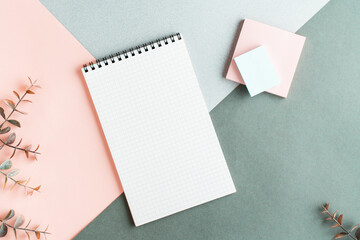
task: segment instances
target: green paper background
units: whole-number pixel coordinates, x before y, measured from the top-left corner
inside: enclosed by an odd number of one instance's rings
[[[210,113],[237,189],[237,193],[226,197],[137,228],[133,225],[124,194],[119,197],[75,238],[76,240],[103,239],[244,239],[291,239],[326,240],[331,239],[336,230],[329,230],[329,223],[324,223],[319,212],[320,205],[328,201],[344,214],[344,224],[348,226],[360,223],[360,180],[358,176],[360,166],[360,2],[356,0],[333,0],[297,32],[307,37],[304,49],[288,99],[284,99],[264,93],[251,99],[244,86],[239,86]]]

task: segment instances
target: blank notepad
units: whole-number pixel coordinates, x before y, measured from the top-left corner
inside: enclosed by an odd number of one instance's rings
[[[199,87],[183,38],[180,34],[176,34],[109,57],[89,66],[84,65],[83,72],[115,163],[130,209],[135,225],[139,226],[175,213],[235,192],[235,188],[220,146]]]

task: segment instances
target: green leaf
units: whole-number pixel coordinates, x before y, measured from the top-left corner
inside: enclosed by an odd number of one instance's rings
[[[2,237],[6,236],[8,229],[5,223],[2,223],[0,227],[0,237]]]
[[[21,226],[23,224],[25,219],[24,218],[21,214],[20,216],[18,216],[14,224],[14,227],[17,228]]]
[[[1,106],[0,109],[0,115],[5,119],[6,119],[5,115],[4,110]]]
[[[8,145],[14,143],[16,139],[16,134],[15,133],[11,133],[6,140],[5,143],[6,144]]]
[[[6,128],[0,130],[0,134],[4,134],[8,133],[11,129],[10,127],[6,127]]]
[[[19,169],[13,169],[15,170],[11,170],[7,175],[9,178],[13,177],[19,174]]]
[[[6,99],[4,101],[6,104],[7,105],[11,108],[14,109],[15,108],[15,104],[12,100]]]
[[[7,159],[5,161],[0,164],[0,170],[6,170],[11,168],[12,167],[12,163],[11,160]]]
[[[21,124],[16,120],[12,119],[14,120],[8,120],[8,122],[20,128],[21,128]]]
[[[15,214],[14,210],[12,208],[8,213],[4,219],[4,221],[10,220]]]

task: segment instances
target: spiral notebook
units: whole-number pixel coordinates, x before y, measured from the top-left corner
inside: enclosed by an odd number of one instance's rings
[[[230,194],[236,191],[199,87],[182,35],[176,34],[115,54],[85,66],[81,69],[85,78],[117,169],[135,225],[139,226],[181,211]]]

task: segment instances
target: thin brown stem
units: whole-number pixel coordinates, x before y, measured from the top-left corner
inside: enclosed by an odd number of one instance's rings
[[[2,124],[1,122],[0,129],[1,129],[4,124],[8,121],[11,116],[15,111],[18,106],[28,93],[27,92],[26,90],[25,92],[22,96],[18,101],[15,106],[10,113],[6,118]],[[31,89],[34,85],[37,82],[35,81],[34,81],[27,90],[31,90]]]
[[[8,177],[8,175],[2,171],[0,171],[0,173],[6,177],[7,178],[11,180],[17,185],[24,187],[26,189],[30,189],[34,191],[39,192],[39,190],[37,190],[34,188],[21,183],[21,182],[18,181],[11,177]]]
[[[7,227],[12,228],[14,229],[23,231],[28,232],[39,232],[40,234],[44,234],[44,235],[48,234],[52,234],[51,233],[44,231],[38,231],[26,228],[17,228],[9,224],[2,220],[0,220],[0,222],[5,224]]]
[[[27,150],[23,148],[18,147],[8,144],[1,139],[0,138],[0,142],[4,145],[11,148],[22,151],[26,151],[33,154],[38,154],[40,155],[41,153],[35,151],[29,150]]]
[[[357,240],[343,225],[339,223],[337,219],[334,217],[333,216],[324,206],[323,208],[324,210],[335,223],[339,225],[340,229],[341,227],[342,229],[347,235],[348,236],[352,238],[353,240]]]

